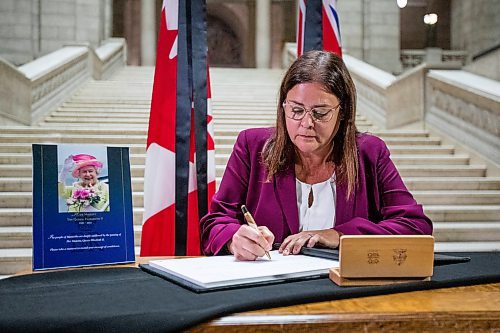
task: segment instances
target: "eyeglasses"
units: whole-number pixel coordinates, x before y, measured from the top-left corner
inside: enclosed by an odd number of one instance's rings
[[[316,107],[308,109],[303,106],[285,100],[282,105],[285,111],[285,114],[288,118],[299,121],[305,117],[306,113],[310,113],[310,114],[314,122],[327,122],[331,120],[334,114],[333,110],[338,110],[340,103],[334,107],[324,106],[326,107]]]

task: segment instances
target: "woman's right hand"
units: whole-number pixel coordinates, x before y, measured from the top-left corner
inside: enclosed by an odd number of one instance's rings
[[[242,225],[234,235],[228,245],[229,251],[234,255],[237,260],[245,261],[253,261],[260,257],[264,256],[266,251],[270,251],[275,238],[271,231],[267,227],[263,226],[258,227],[258,231],[248,225]]]

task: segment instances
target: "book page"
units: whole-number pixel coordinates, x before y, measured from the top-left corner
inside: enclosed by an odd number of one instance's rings
[[[331,260],[301,255],[292,255],[284,256],[277,251],[270,251],[272,261],[265,257],[259,258],[255,261],[237,261],[233,255],[193,258],[158,260],[149,261],[150,266],[164,271],[201,286],[206,287],[212,287],[254,282],[269,281],[288,278],[312,276],[328,272],[330,268],[339,266],[338,261]]]

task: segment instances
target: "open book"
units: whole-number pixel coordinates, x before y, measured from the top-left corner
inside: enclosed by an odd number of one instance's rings
[[[338,261],[301,255],[282,256],[278,251],[270,251],[272,261],[264,257],[254,261],[236,261],[233,255],[207,257],[155,260],[150,261],[148,265],[140,265],[143,269],[198,292],[226,289],[240,287],[314,278],[327,277],[329,269],[339,265]]]

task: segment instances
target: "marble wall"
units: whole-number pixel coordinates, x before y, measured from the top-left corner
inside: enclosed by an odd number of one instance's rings
[[[500,44],[500,1],[496,0],[476,0],[472,1],[456,0],[451,1],[451,38],[452,48],[466,50],[471,58],[482,51]]]
[[[48,1],[36,0],[1,0],[0,5],[0,55],[15,65],[22,64],[49,53],[69,43],[82,42],[88,43],[92,46],[97,46],[104,40],[112,36],[112,0],[52,0]]]

